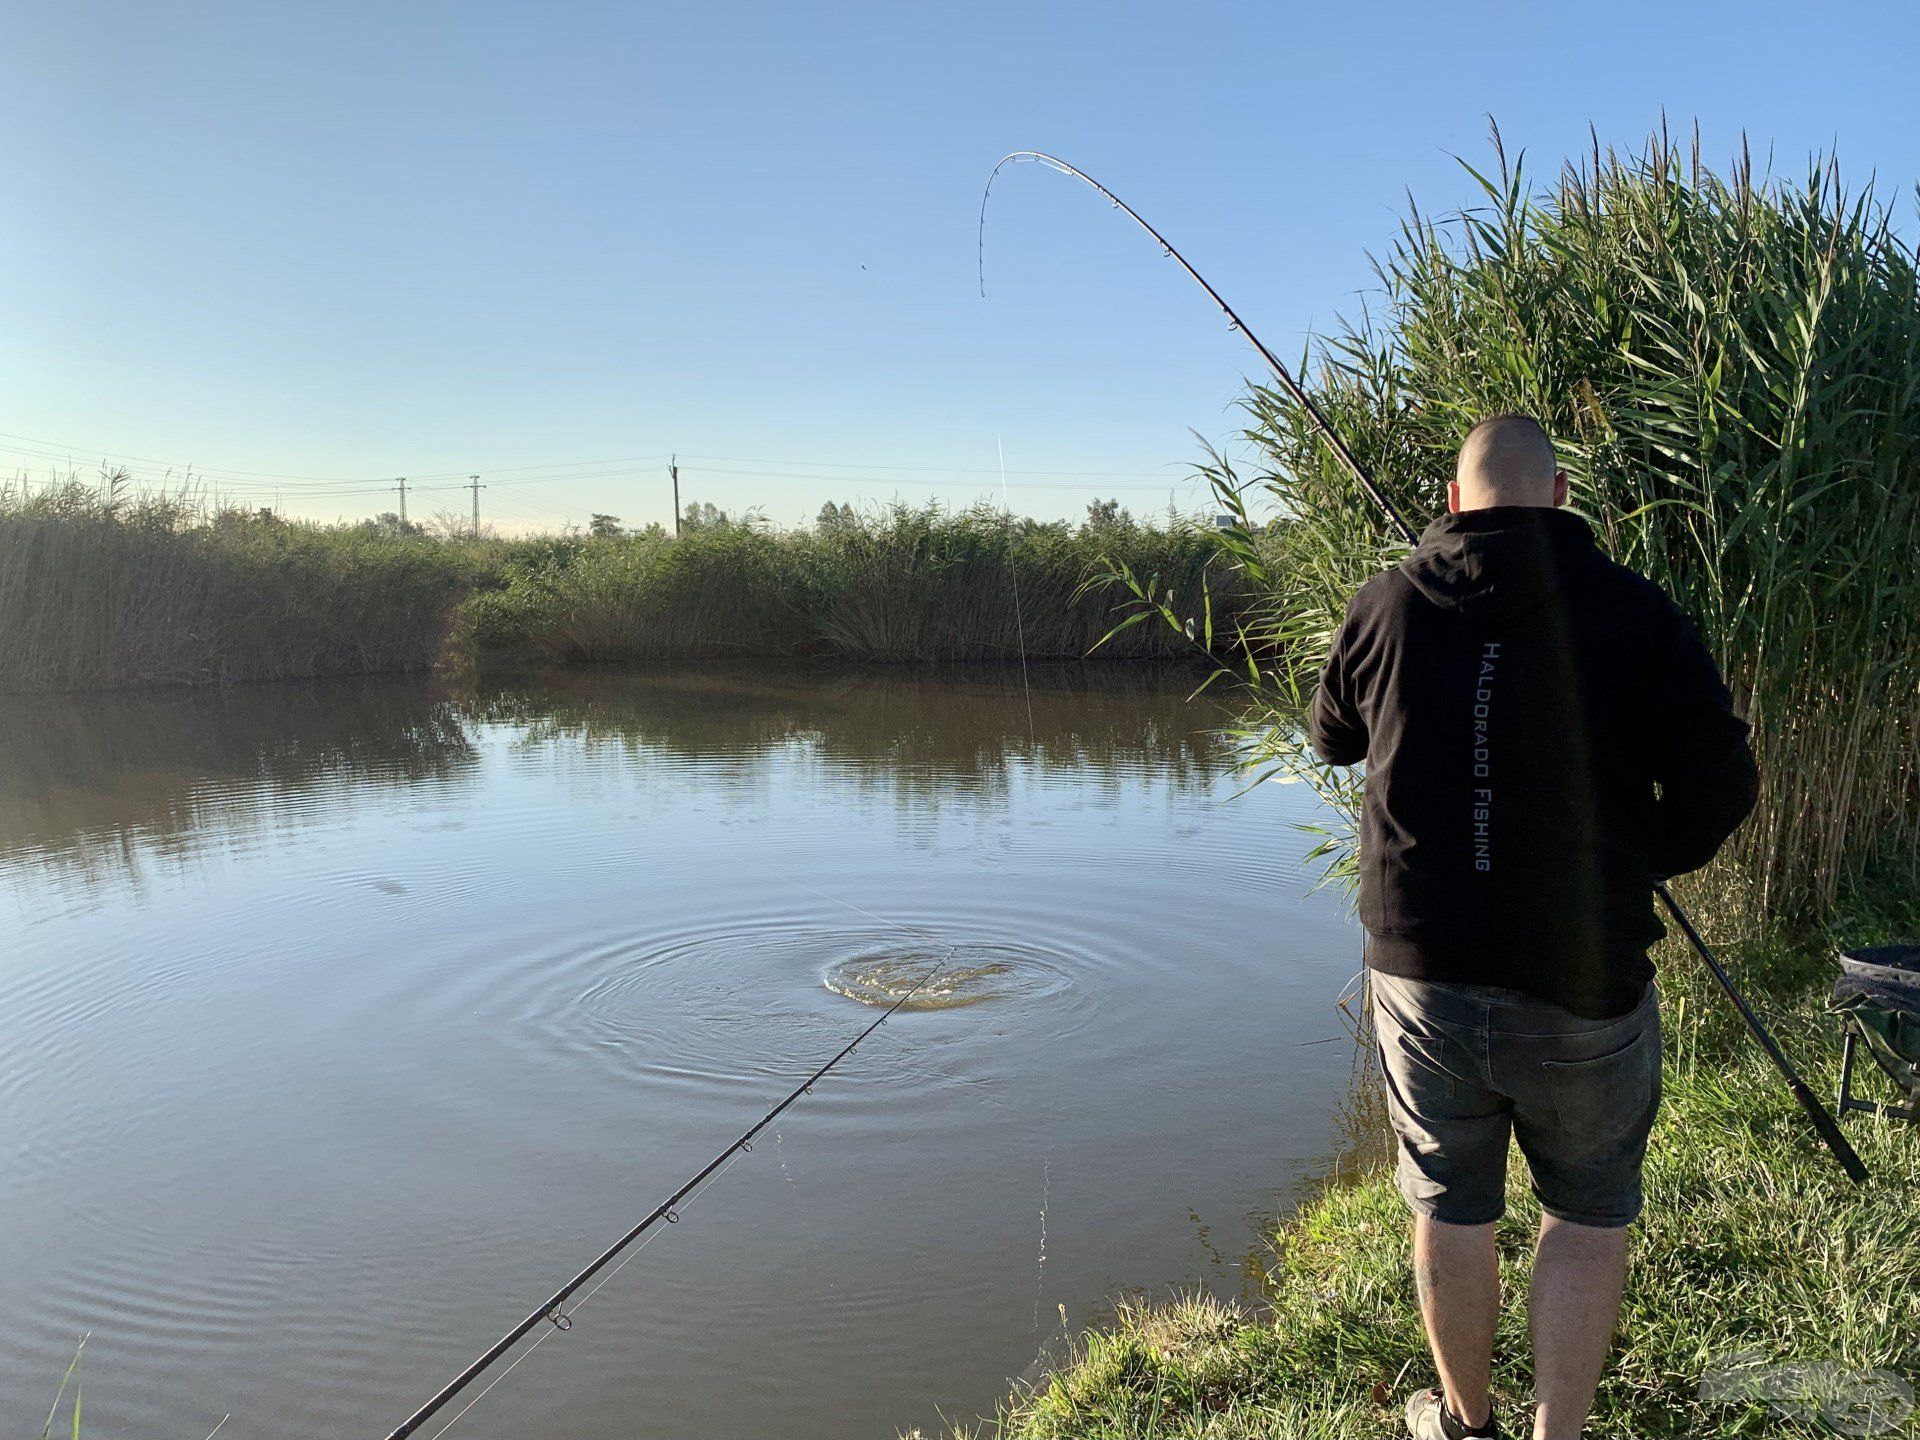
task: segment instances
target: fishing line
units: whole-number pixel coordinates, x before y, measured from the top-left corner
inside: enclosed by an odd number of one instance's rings
[[[978,242],[978,265],[981,294],[984,298],[984,227],[994,180],[1008,164],[1039,163],[1088,185],[1131,219],[1207,294],[1230,321],[1230,329],[1242,335],[1268,364],[1292,400],[1308,415],[1322,440],[1410,545],[1418,543],[1417,531],[1363,467],[1319,406],[1218,292],[1155,227],[1091,176],[1055,156],[1039,151],[1015,151],[1002,158],[990,172],[981,202]],[[1694,927],[1664,881],[1654,883],[1653,890],[1682,931],[1782,1078],[1844,1172],[1856,1183],[1865,1183],[1869,1172],[1826,1108],[1807,1086],[1756,1013]]]
[[[775,1153],[783,1183],[783,1192],[787,1197],[794,1220],[802,1232],[808,1252],[819,1250],[820,1244],[818,1232],[811,1218],[811,1209],[789,1161],[783,1130],[777,1127],[773,1132]]]
[[[1043,1168],[1041,1201],[1039,1209],[1039,1243],[1031,1329],[1036,1335],[1039,1330],[1038,1313],[1044,1289],[1044,1268],[1046,1261],[1047,1233],[1047,1220],[1050,1203],[1050,1177],[1052,1145],[1043,1157]],[[1057,1115],[1058,1101],[1057,1089],[1058,1082],[1056,1076],[1056,1091],[1055,1110]]]
[[[1013,521],[1002,437],[996,434],[996,444],[1003,495],[1003,511],[1006,517],[1006,540],[1004,550],[1004,561],[1011,585],[1015,609],[1020,663],[1030,747],[1030,751],[1037,749],[1024,629],[1023,609],[1017,572],[1012,556]]]
[[[1038,747],[1033,712],[1022,604],[1017,571],[1012,558],[1013,521],[1002,437],[996,433],[996,448],[1003,494],[1003,505],[1007,526],[1005,562],[1014,600],[1023,692],[1029,738],[1029,751],[1034,763],[1038,763]],[[1044,1267],[1046,1262],[1047,1220],[1050,1198],[1053,1127],[1050,1122],[1046,1128],[1047,1149],[1044,1154],[1039,1213],[1039,1233],[1032,1324],[1034,1333],[1039,1331],[1038,1313],[1044,1287]],[[1060,1078],[1057,1070],[1054,1077],[1055,1094],[1051,1114],[1058,1115]]]
[[[951,955],[939,962],[830,1059],[811,1074],[676,1191],[504,1335],[388,1435],[388,1440],[402,1440],[418,1429],[543,1320],[552,1325],[460,1412],[462,1416],[555,1331],[571,1329],[571,1314],[562,1309],[579,1288],[627,1250],[632,1243],[651,1232],[661,1222],[678,1223],[678,1207],[701,1194],[709,1180],[716,1180],[739,1156],[751,1150],[753,1140],[943,971]],[[581,1300],[592,1297],[612,1276],[611,1272]],[[635,1249],[612,1270],[616,1273],[639,1251]],[[457,1414],[439,1434],[460,1418]]]
[[[1038,163],[1074,178],[1094,189],[1147,233],[1182,270],[1203,289],[1228,318],[1231,330],[1242,334],[1268,364],[1293,400],[1311,417],[1324,440],[1344,466],[1412,544],[1418,538],[1412,526],[1361,465],[1317,405],[1275,354],[1248,328],[1234,309],[1161,233],[1098,181],[1070,164],[1042,151],[1014,151],[1000,160],[990,174],[982,196],[978,232],[978,266],[980,290],[985,295],[984,260],[984,228],[993,182],[1007,164]]]
[[[958,942],[950,944],[924,929],[879,915],[778,871],[767,870],[774,877],[827,901],[859,914],[891,928],[928,940],[936,945],[947,945],[947,961],[957,952]]]

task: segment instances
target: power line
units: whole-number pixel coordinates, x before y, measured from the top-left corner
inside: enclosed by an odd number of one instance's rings
[[[564,518],[556,512],[550,514],[533,512],[506,505],[496,500],[493,506],[493,512],[496,517],[524,523],[550,523],[554,520]]]
[[[281,481],[291,485],[308,484],[328,485],[366,483],[376,477],[361,475],[308,475],[208,466],[87,446],[81,446],[10,432],[0,432],[0,438],[26,442],[30,446],[53,447],[49,450],[34,450],[16,446],[0,447],[13,452],[69,461],[76,455],[90,455],[108,459],[125,460],[213,477],[220,476]],[[523,473],[531,471],[547,471],[606,465],[636,465],[667,458],[666,451],[654,454],[575,461],[549,462],[515,466],[487,466],[486,473]],[[424,472],[417,478],[462,480],[469,471],[452,470],[444,472]]]
[[[678,529],[681,492],[677,456],[666,454],[411,474],[402,480],[193,467],[120,452],[100,451],[100,455],[119,459],[133,481],[154,488],[170,487],[189,500],[197,494],[216,504],[252,505],[269,496],[277,514],[287,505],[324,511],[331,500],[350,512],[397,492],[399,518],[409,520],[409,497],[468,490],[472,529],[479,533],[479,488],[493,489],[493,506],[505,520],[519,525],[548,528],[572,524],[580,505],[548,505],[535,501],[535,486],[646,479],[659,475],[650,461],[666,461],[674,483],[674,521]],[[1028,492],[1131,492],[1169,497],[1203,477],[1150,471],[1009,470],[1003,476],[996,469],[730,456],[688,457],[708,461],[689,470],[697,487],[702,477],[722,478],[737,489],[742,481],[756,481],[774,488],[767,500],[783,505],[801,486],[912,489],[970,489],[983,499],[999,488],[1003,500],[1012,487]],[[66,463],[71,471],[80,448],[35,449],[60,442],[0,431],[0,454]],[[484,487],[477,478],[482,472],[491,477]]]
[[[755,464],[820,466],[838,469],[870,469],[918,473],[977,474],[997,477],[1001,473],[997,468],[967,467],[939,467],[908,465],[890,465],[854,462],[822,461],[689,454],[689,459]],[[1014,469],[1005,472],[1010,475],[1040,475],[1119,478],[1136,477],[1147,478],[1160,473],[1153,471],[1118,472],[1063,470]]]
[[[732,470],[708,465],[697,470],[689,470],[689,474],[718,474],[750,480],[811,480],[816,484],[844,484],[848,486],[870,486],[887,483],[887,477],[874,474],[794,474],[788,470]],[[1067,480],[1030,480],[1021,485],[1021,490],[1144,490],[1163,492],[1194,482],[1197,476],[1168,476],[1158,484],[1099,484],[1090,480],[1071,482]],[[903,486],[956,486],[985,493],[995,492],[996,486],[968,480],[896,480]]]
[[[345,481],[335,484],[299,484],[279,482],[267,476],[241,480],[222,472],[157,470],[136,466],[119,466],[133,478],[149,485],[205,486],[223,494],[251,494],[267,490],[282,491],[297,499],[323,499],[337,496],[390,493],[394,487],[390,481],[371,480]],[[652,468],[630,468],[558,475],[530,476],[513,483],[524,485],[545,485],[581,481],[643,477],[658,473]],[[434,485],[416,485],[410,478],[408,491],[463,490],[469,487],[465,481]],[[0,454],[32,454],[13,447],[0,446]]]

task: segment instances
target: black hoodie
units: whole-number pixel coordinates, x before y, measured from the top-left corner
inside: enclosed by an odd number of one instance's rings
[[[1703,866],[1753,807],[1758,783],[1745,725],[1695,628],[1654,583],[1602,556],[1585,521],[1563,510],[1496,506],[1436,520],[1398,568],[1371,579],[1352,599],[1309,710],[1310,740],[1323,759],[1338,766],[1366,761],[1360,849],[1360,917],[1370,934],[1369,965],[1415,979],[1512,987],[1597,1019],[1630,1011],[1653,973],[1645,949],[1664,932],[1653,911],[1652,882]]]

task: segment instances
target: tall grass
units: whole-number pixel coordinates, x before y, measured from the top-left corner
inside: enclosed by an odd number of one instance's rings
[[[1577,508],[1592,519],[1608,552],[1657,580],[1701,625],[1752,724],[1763,780],[1761,805],[1719,866],[1715,893],[1750,918],[1816,913],[1885,845],[1907,841],[1915,829],[1920,727],[1920,298],[1914,256],[1871,191],[1849,192],[1831,160],[1791,182],[1756,174],[1745,154],[1721,177],[1659,133],[1637,154],[1595,150],[1537,187],[1494,135],[1494,166],[1472,171],[1485,203],[1442,221],[1411,214],[1379,266],[1382,303],[1326,341],[1310,383],[1348,442],[1410,516],[1436,514],[1459,442],[1477,418],[1514,408],[1538,415],[1555,434]],[[1312,683],[1347,596],[1404,549],[1359,488],[1331,459],[1288,397],[1262,387],[1247,398],[1252,465],[1208,467],[1240,524],[1218,541],[1249,592],[1247,636],[1273,661],[1250,671],[1253,718],[1268,760],[1312,773],[1277,723]],[[1256,544],[1261,496],[1285,519],[1279,561]],[[1332,798],[1352,803],[1340,780],[1317,773]]]
[[[654,532],[527,549],[508,557],[498,587],[474,598],[472,614],[476,637],[483,646],[527,648],[552,658],[575,662],[790,654],[802,638],[790,571],[778,533],[746,525],[722,524],[691,531],[683,541]]]
[[[232,510],[204,511],[183,497],[131,497],[110,477],[102,488],[70,482],[36,492],[0,484],[0,691],[59,691],[161,684],[283,679],[425,668],[439,657],[457,604],[472,582],[473,556],[464,549],[415,535],[282,522],[269,514]]]
[[[438,537],[387,524],[328,526],[283,521],[266,512],[202,509],[185,496],[131,496],[109,475],[99,487],[70,482],[36,491],[0,484],[0,693],[295,678],[416,670],[492,647],[575,661],[829,656],[894,661],[1084,658],[1121,617],[1118,599],[1085,583],[1111,564],[1151,578],[1173,604],[1199,603],[1215,551],[1202,531],[1187,525],[1143,526],[1122,518],[1075,526],[1013,518],[984,508],[955,512],[895,505],[861,515],[842,507],[831,525],[794,530],[720,521],[672,537],[661,531],[509,540]],[[1188,652],[1180,639],[1140,627],[1104,649],[1108,658],[1172,659]],[[1215,585],[1229,607],[1239,586],[1226,574]]]
[[[1186,526],[1041,523],[981,507],[961,511],[894,505],[816,528],[784,531],[737,523],[703,526],[678,539],[652,532],[595,540],[515,561],[499,588],[475,598],[475,632],[486,645],[524,644],[558,659],[591,660],[822,655],[884,661],[964,661],[1086,657],[1123,615],[1118,596],[1085,583],[1112,564],[1125,564],[1183,604],[1200,604],[1215,550],[1202,531]],[[1102,651],[1111,658],[1168,659],[1189,655],[1190,645],[1150,627],[1133,627]],[[1232,575],[1216,580],[1229,607],[1240,593]]]

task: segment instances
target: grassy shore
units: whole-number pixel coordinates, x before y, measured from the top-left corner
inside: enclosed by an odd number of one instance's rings
[[[1147,578],[1170,603],[1199,607],[1216,553],[1203,532],[1186,525],[1143,525],[1108,512],[1085,524],[1041,523],[990,510],[895,506],[859,513],[840,507],[832,522],[794,529],[711,520],[676,538],[653,526],[643,531],[501,539],[429,533],[393,520],[334,526],[285,521],[268,512],[210,508],[175,497],[135,497],[110,475],[97,484],[65,483],[34,490],[0,484],[0,692],[65,691],[398,672],[462,662],[491,649],[571,662],[796,657],[891,661],[1082,659],[1125,615],[1121,593],[1086,583],[1114,564]],[[1187,659],[1192,643],[1159,627],[1132,626],[1100,651],[1113,660]],[[1212,585],[1223,617],[1231,617],[1239,585],[1224,570]]]
[[[1712,1437],[1803,1437],[1915,1431],[1837,1431],[1757,1400],[1702,1400],[1701,1380],[1744,1351],[1760,1366],[1819,1360],[1856,1372],[1883,1370],[1920,1384],[1920,1135],[1895,1122],[1854,1118],[1848,1128],[1875,1176],[1868,1188],[1853,1188],[1818,1144],[1785,1088],[1690,954],[1670,945],[1660,957],[1666,1009],[1667,1096],[1648,1162],[1649,1205],[1640,1226],[1614,1361],[1588,1433],[1648,1440]],[[1016,1440],[1347,1440],[1405,1435],[1398,1408],[1410,1389],[1433,1380],[1414,1305],[1406,1213],[1385,1172],[1330,1188],[1273,1235],[1267,1309],[1261,1314],[1198,1297],[1124,1309],[1113,1329],[1085,1336],[1070,1362],[1034,1392],[1015,1396],[997,1420],[956,1434]],[[1835,1066],[1834,1025],[1821,1012],[1835,938],[1849,945],[1920,933],[1920,907],[1886,896],[1847,907],[1825,934],[1762,942],[1714,936],[1817,1089],[1831,1090]],[[1530,1353],[1521,1303],[1537,1209],[1516,1162],[1501,1242],[1508,1297],[1497,1357],[1498,1409],[1510,1434],[1529,1435]]]

